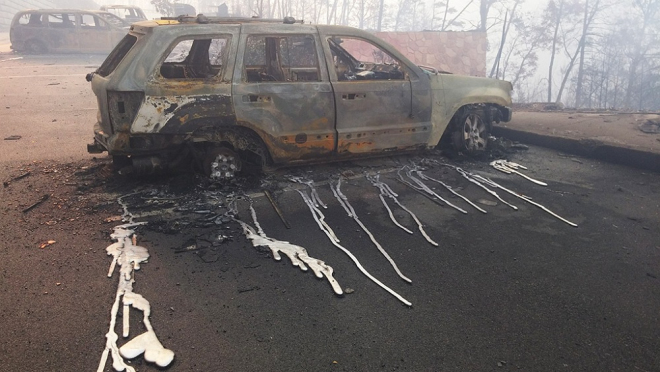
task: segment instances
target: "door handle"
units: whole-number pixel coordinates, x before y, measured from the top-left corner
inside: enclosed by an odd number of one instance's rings
[[[271,102],[272,98],[269,96],[264,96],[252,94],[242,95],[242,101],[245,103],[262,103]]]
[[[364,93],[348,93],[346,94],[342,94],[342,99],[345,100],[351,100],[362,99],[366,98],[366,94]]]

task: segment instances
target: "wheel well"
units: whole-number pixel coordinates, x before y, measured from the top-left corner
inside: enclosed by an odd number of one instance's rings
[[[467,104],[462,106],[455,111],[446,128],[439,142],[439,145],[446,145],[451,144],[452,140],[451,138],[452,134],[458,127],[461,123],[461,119],[467,112],[474,111],[480,112],[484,114],[484,118],[488,126],[489,132],[492,126],[492,120],[488,120],[485,115],[489,110],[487,108],[491,104],[476,103],[474,104]]]
[[[191,135],[190,140],[194,144],[197,151],[201,150],[205,152],[210,147],[217,145],[226,146],[238,154],[245,161],[255,165],[264,166],[272,164],[272,158],[264,142],[258,134],[253,130],[249,128],[238,126],[219,126],[215,125],[198,129]]]
[[[24,50],[31,53],[44,53],[48,51],[48,45],[43,41],[35,37],[33,37],[24,41],[23,46],[23,50]],[[38,49],[34,49],[34,45],[38,47]]]

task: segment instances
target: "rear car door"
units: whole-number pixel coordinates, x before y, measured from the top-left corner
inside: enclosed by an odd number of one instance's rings
[[[331,154],[335,148],[335,109],[332,89],[323,59],[319,58],[322,52],[316,26],[307,25],[259,24],[242,24],[240,48],[238,52],[234,75],[232,95],[238,123],[254,129],[264,140],[275,163],[318,158]]]
[[[75,13],[66,13],[54,12],[48,14],[48,35],[44,35],[44,37],[48,42],[48,50],[56,52],[77,52],[79,47],[79,42],[78,33],[76,27]]]
[[[77,16],[79,31],[78,31],[80,51],[92,53],[103,52],[109,51],[114,44],[111,43],[110,36],[110,26],[104,21],[99,18],[99,17],[89,13],[82,13]]]

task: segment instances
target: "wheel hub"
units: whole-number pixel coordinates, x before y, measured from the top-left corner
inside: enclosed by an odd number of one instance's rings
[[[224,148],[222,149],[217,149],[211,153],[212,160],[210,164],[209,176],[212,180],[219,181],[233,179],[236,172],[240,171],[241,167],[241,161],[237,154],[229,149]]]

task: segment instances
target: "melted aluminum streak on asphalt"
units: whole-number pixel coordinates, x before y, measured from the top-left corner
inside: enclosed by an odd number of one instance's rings
[[[453,190],[454,189],[450,186],[441,181],[425,175],[421,170],[418,169],[414,171],[424,180],[428,180],[433,181],[440,184],[446,188],[449,191],[456,196],[462,199],[479,211],[485,214],[487,213],[487,211],[481,208],[464,196]]]
[[[413,168],[409,166],[403,166],[397,173],[401,181],[416,189],[424,192],[432,196],[437,198],[443,202],[447,205],[461,212],[462,213],[467,214],[467,212],[461,208],[451,203],[443,198],[432,190],[420,180],[412,175],[412,171],[417,171],[417,167]],[[405,171],[408,178],[418,185],[416,186],[404,179],[402,175],[401,176],[401,171]]]
[[[412,303],[407,300],[374,277],[368,272],[364,268],[353,254],[346,248],[339,244],[339,240],[334,233],[329,227],[325,221],[325,217],[318,207],[317,203],[321,199],[314,200],[308,195],[306,191],[296,190],[300,195],[309,208],[312,214],[314,219],[319,227],[326,235],[333,245],[334,245],[348,255],[362,273],[379,286],[395,297],[407,306],[412,306]],[[313,182],[309,181],[309,182],[300,182],[305,184],[306,184],[312,189],[311,194],[314,195],[316,191],[313,186]],[[316,196],[318,199],[318,195],[316,192]],[[293,182],[299,182],[297,180]]]
[[[452,165],[444,163],[439,163],[442,165],[453,169],[457,171],[463,177],[470,182],[478,186],[485,191],[497,199],[504,204],[510,207],[515,210],[519,210],[515,205],[511,204],[504,200],[495,192],[489,189],[484,185],[475,179],[474,178],[475,175],[462,169],[462,168]]]
[[[97,372],[103,372],[109,354],[111,353],[113,361],[112,365],[115,370],[134,372],[134,368],[126,364],[123,358],[132,359],[143,353],[145,360],[155,363],[161,367],[167,367],[172,361],[175,355],[171,350],[165,349],[158,339],[149,320],[150,312],[150,303],[139,294],[133,292],[134,271],[140,269],[140,263],[146,262],[149,257],[147,249],[136,245],[136,236],[133,228],[145,223],[134,223],[132,214],[128,210],[128,206],[122,200],[126,195],[119,198],[118,202],[124,210],[123,219],[127,223],[115,227],[111,238],[117,241],[106,248],[107,254],[114,256],[108,273],[108,277],[112,276],[116,265],[119,264],[119,281],[114,303],[112,307],[109,330],[106,336],[106,345],[101,358]],[[114,330],[121,300],[123,304],[123,337],[129,337],[129,322],[130,306],[143,312],[143,321],[147,331],[135,337],[120,348],[117,344],[118,336]]]
[[[543,210],[554,217],[570,225],[570,226],[577,227],[578,225],[558,215],[542,205],[533,201],[528,197],[519,193],[512,191],[496,183],[490,179],[479,175],[472,175],[477,181],[494,188],[498,188],[527,202]]]
[[[399,202],[397,194],[385,183],[379,180],[380,174],[373,177],[366,175],[367,179],[376,187],[381,191],[379,196],[383,204],[387,210],[393,223],[398,226],[408,233],[413,234],[412,231],[404,227],[397,222],[383,196],[386,196],[394,201],[396,204],[410,215],[416,223],[420,232],[429,243],[437,247],[439,244],[432,240],[427,234],[423,228],[423,225],[414,213]]]
[[[490,163],[492,167],[504,173],[509,174],[516,174],[536,184],[543,186],[547,186],[547,183],[534,179],[516,170],[519,169],[529,169],[522,165],[513,162],[509,162],[503,159],[499,159],[501,160],[496,160]]]
[[[244,234],[252,243],[255,247],[259,246],[268,247],[271,251],[275,260],[280,261],[281,259],[280,252],[288,257],[294,266],[298,267],[303,271],[307,271],[309,266],[317,278],[321,279],[325,276],[328,281],[337,295],[343,295],[343,290],[339,284],[333,276],[333,268],[321,260],[309,256],[305,248],[287,242],[274,239],[267,236],[262,229],[257,219],[256,212],[253,206],[253,202],[249,198],[249,208],[256,230],[244,222],[234,217],[237,215],[236,201],[234,199],[230,204],[230,208],[229,213],[234,221],[238,222],[242,226]]]
[[[341,191],[341,178],[339,178],[335,188],[330,181],[330,187],[334,195],[350,217],[354,220],[369,237],[372,242],[386,259],[388,260],[398,275],[405,281],[412,284],[412,280],[405,276],[400,270],[394,261],[385,250],[378,242],[373,235],[362,222],[359,218],[351,204],[349,202],[347,198]]]
[[[411,230],[404,226],[399,223],[394,216],[390,207],[385,200],[384,195],[388,197],[393,198],[398,195],[385,183],[379,181],[380,174],[376,174],[375,176],[371,176],[368,174],[364,174],[365,177],[372,185],[380,190],[380,194],[378,196],[383,205],[387,211],[387,213],[394,224],[402,230],[412,235],[413,233]]]

